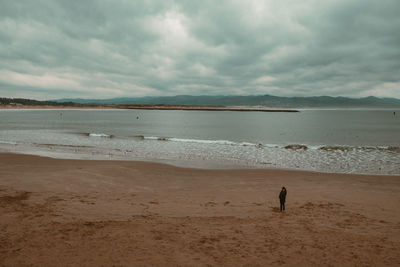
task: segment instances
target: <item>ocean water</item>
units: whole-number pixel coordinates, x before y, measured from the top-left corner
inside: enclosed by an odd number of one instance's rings
[[[148,110],[0,110],[0,152],[10,152],[41,155],[62,158],[131,160],[158,161],[186,167],[211,168],[277,168],[307,170],[323,172],[400,175],[400,110],[305,110],[295,113],[240,112],[230,111],[170,111]]]

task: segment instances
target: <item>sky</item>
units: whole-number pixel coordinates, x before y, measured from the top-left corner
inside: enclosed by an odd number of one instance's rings
[[[400,0],[302,0],[258,1],[254,0],[226,1],[112,0],[82,0],[78,1],[58,0],[0,0],[0,97],[18,97],[44,100],[64,98],[94,98],[98,99],[123,97],[190,95],[261,95],[268,94],[280,96],[337,96],[360,97],[371,96],[400,98]]]

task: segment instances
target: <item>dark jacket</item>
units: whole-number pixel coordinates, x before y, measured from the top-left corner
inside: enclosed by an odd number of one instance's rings
[[[281,202],[285,202],[287,193],[286,189],[285,191],[283,190],[282,190],[279,195],[279,198]]]

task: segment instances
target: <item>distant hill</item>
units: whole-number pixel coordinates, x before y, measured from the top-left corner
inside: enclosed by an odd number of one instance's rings
[[[181,95],[177,96],[161,97],[114,98],[110,99],[60,99],[48,101],[42,101],[20,98],[0,98],[0,104],[5,105],[60,106],[74,106],[78,107],[85,106],[108,105],[110,106],[117,105],[175,105],[198,106],[218,106],[222,107],[231,106],[261,106],[277,108],[400,108],[400,99],[392,98],[382,98],[372,97],[358,98],[336,97],[325,96],[311,97],[279,97],[270,95],[250,96],[202,96]]]
[[[378,98],[373,96],[362,98],[333,97],[327,96],[303,97],[281,97],[269,95],[249,96],[207,96],[177,95],[179,96],[159,97],[115,98],[109,99],[60,99],[52,101],[59,103],[68,103],[104,105],[181,105],[204,106],[262,106],[271,107],[294,108],[329,108],[344,108],[361,107],[400,108],[400,99],[392,98]]]
[[[81,106],[81,104],[73,102],[67,102],[61,101],[63,102],[57,101],[40,101],[31,99],[19,98],[0,98],[0,105],[15,105],[15,106],[19,105],[38,106],[66,106],[64,105],[73,106]]]

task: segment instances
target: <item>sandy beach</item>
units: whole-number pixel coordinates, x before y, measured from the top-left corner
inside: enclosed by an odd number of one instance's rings
[[[345,266],[400,266],[400,176],[387,176],[332,174],[268,169],[222,170],[211,170],[180,168],[157,163],[124,161],[61,160],[28,155],[0,154],[0,266]],[[286,186],[288,191],[286,212],[280,213],[278,196],[281,186]]]

